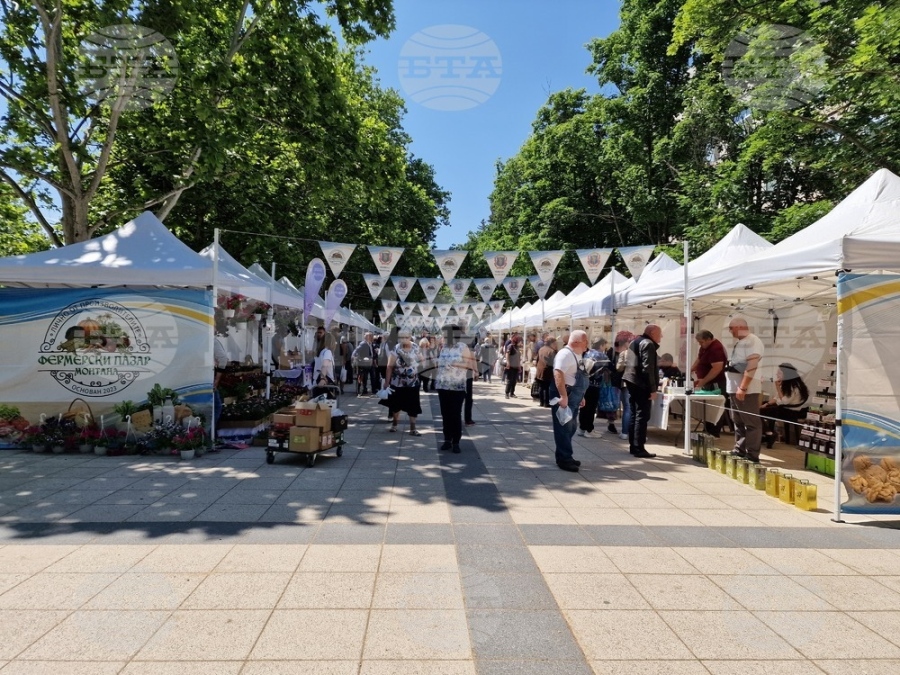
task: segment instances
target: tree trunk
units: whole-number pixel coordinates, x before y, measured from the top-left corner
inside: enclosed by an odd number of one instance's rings
[[[91,233],[88,221],[88,201],[84,199],[74,199],[66,195],[61,195],[62,209],[61,226],[62,224],[65,245],[71,244],[91,239]]]

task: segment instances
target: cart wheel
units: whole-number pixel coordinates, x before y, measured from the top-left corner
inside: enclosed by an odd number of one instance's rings
[[[274,453],[272,452],[267,452],[266,455],[266,460],[267,464],[273,464],[274,462]]]
[[[336,452],[337,457],[341,457],[343,454],[343,450],[341,446],[338,446]]]
[[[309,454],[307,458],[306,463],[307,467],[313,467],[315,463],[315,454]]]

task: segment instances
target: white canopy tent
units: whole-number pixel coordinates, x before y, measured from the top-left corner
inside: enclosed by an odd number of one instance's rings
[[[246,268],[242,265],[219,245],[218,257],[215,254],[216,244],[211,244],[201,251],[200,255],[211,260],[216,256],[218,260],[216,275],[216,285],[218,289],[237,293],[272,304],[292,308],[302,308],[302,298],[298,300],[294,294],[287,293],[277,284],[272,284]]]
[[[579,295],[569,307],[572,319],[582,319],[610,314],[612,306],[609,300],[612,285],[617,289],[623,287],[629,287],[634,284],[633,279],[627,278],[615,269],[611,269],[610,273],[587,291]]]
[[[563,319],[569,320],[569,307],[578,296],[590,290],[591,287],[581,281],[574,289],[567,294],[563,294],[559,291],[544,301],[542,308],[539,301],[525,317],[525,327],[541,327],[545,324]]]
[[[112,286],[183,287],[205,288],[214,284],[212,261],[197,254],[177,238],[151,212],[145,212],[115,231],[104,236],[51,250],[0,259],[0,282],[10,287],[108,287]]]

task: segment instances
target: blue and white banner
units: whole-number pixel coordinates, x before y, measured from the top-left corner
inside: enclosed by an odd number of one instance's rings
[[[307,320],[311,317],[311,313],[320,290],[324,282],[326,274],[324,263],[319,258],[314,258],[308,263],[304,289],[304,314]]]
[[[347,294],[347,285],[343,280],[337,279],[331,283],[326,295],[325,300],[324,325],[327,331],[333,319],[333,318]]]
[[[26,419],[36,425],[42,413],[50,417],[64,412],[76,397],[87,402],[98,424],[102,415],[112,416],[112,406],[128,399],[141,405],[154,385],[177,390],[181,399],[211,417],[213,366],[212,344],[213,318],[212,291],[175,289],[0,289],[0,320],[5,342],[0,354],[0,389],[3,403],[18,407]]]

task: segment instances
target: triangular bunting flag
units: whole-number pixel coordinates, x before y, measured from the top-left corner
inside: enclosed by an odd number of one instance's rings
[[[430,316],[431,312],[434,307],[434,303],[418,303],[418,308],[420,313],[425,317]]]
[[[428,302],[433,302],[443,285],[443,280],[438,278],[437,279],[427,278],[420,278],[419,282],[424,292]]]
[[[517,251],[493,251],[484,253],[484,257],[495,279],[498,283],[504,280],[509,272],[518,255]]]
[[[618,250],[635,281],[638,281],[642,272],[649,261],[655,247],[652,244],[647,246],[631,247],[618,248]]]
[[[478,302],[480,303],[475,303],[471,306],[473,311],[478,319],[479,319],[480,321],[487,306],[486,302]]]
[[[393,313],[399,303],[395,300],[391,299],[382,299],[382,303],[384,310],[387,314],[388,317]]]
[[[369,251],[375,264],[379,274],[383,279],[390,275],[404,250],[404,248],[367,246]]]
[[[362,276],[368,288],[373,299],[377,299],[379,295],[384,287],[384,279],[378,275],[364,273]]]
[[[517,301],[523,289],[526,277],[511,277],[503,280],[503,286],[507,291],[513,303]]]
[[[456,303],[461,303],[470,286],[472,279],[454,279],[448,282],[448,287],[453,298]]]
[[[405,301],[416,282],[416,278],[412,277],[406,277],[392,276],[390,278],[400,300]]]
[[[591,284],[594,284],[605,266],[612,249],[578,249],[576,253],[583,266]]]
[[[497,285],[497,281],[492,278],[482,278],[478,279],[474,279],[473,281],[482,299],[485,303],[489,302],[494,291]]]
[[[435,306],[439,314],[442,319],[448,317],[451,307],[451,303],[437,303]]]
[[[416,307],[416,303],[412,302],[401,302],[400,306],[405,316],[408,316],[414,312]]]
[[[540,278],[549,285],[553,275],[565,251],[559,250],[557,251],[544,251],[530,252],[529,255],[534,266]]]
[[[468,253],[467,251],[455,250],[434,250],[432,251],[439,269],[445,281],[449,283],[455,277]]]
[[[490,301],[489,305],[493,314],[498,317],[503,311],[504,300],[503,300]]]
[[[468,311],[471,303],[458,303],[454,305],[454,309],[459,317],[464,316]]]
[[[539,299],[543,300],[546,296],[552,280],[548,281],[544,281],[538,274],[527,278],[535,290]]]
[[[353,244],[349,244],[319,241],[325,260],[335,277],[339,277],[356,246]]]

